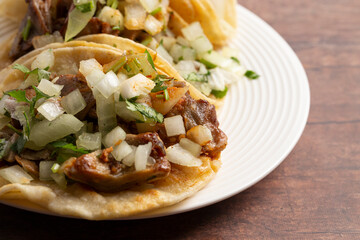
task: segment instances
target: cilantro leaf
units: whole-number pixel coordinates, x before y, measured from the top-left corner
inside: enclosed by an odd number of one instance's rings
[[[23,111],[24,118],[25,116],[26,123],[24,127],[24,129],[23,134],[24,132],[24,138],[25,136],[26,140],[28,140],[30,135],[30,122],[28,117],[26,113],[24,112]]]
[[[30,72],[30,70],[25,66],[20,64],[16,64],[11,68],[18,70],[19,70],[26,74]]]
[[[47,71],[48,69],[49,68],[43,69],[41,69],[37,68],[31,71],[25,66],[20,64],[15,64],[13,67],[13,69],[16,69],[21,71],[25,74],[24,78],[26,78],[30,75],[36,75],[39,81],[42,79],[46,79],[49,80],[51,73]]]
[[[208,77],[210,74],[210,72],[206,73],[208,74],[204,74],[192,73],[188,74],[185,78],[186,80],[196,82],[203,82],[207,83],[208,81]]]
[[[87,2],[83,4],[75,5],[75,7],[83,13],[89,12],[93,10],[94,6],[94,5],[93,1],[89,1],[91,2]]]
[[[231,57],[232,60],[239,64],[240,64],[240,60],[239,59],[235,57]]]
[[[16,141],[11,147],[11,149],[19,154],[20,154],[24,147],[27,141],[26,137],[22,134],[21,134],[19,138]]]
[[[3,158],[6,153],[6,151],[7,141],[4,139],[0,139],[0,159]]]
[[[247,78],[251,80],[258,79],[260,77],[256,72],[249,70],[248,71],[247,70],[245,74],[244,74]]]
[[[207,69],[212,69],[217,67],[217,65],[212,63],[209,61],[203,58],[199,60],[201,61],[200,62],[205,65]]]
[[[164,118],[162,114],[157,112],[156,110],[150,107],[134,102],[130,102],[129,100],[125,100],[125,101],[127,105],[127,109],[128,109],[131,111],[138,112],[142,114],[145,117],[150,120],[152,120],[156,122],[162,123]]]
[[[151,91],[152,92],[156,92],[163,91],[167,89],[167,86],[162,86],[163,82],[157,82],[155,86]]]
[[[225,89],[221,91],[217,90],[212,90],[211,93],[212,94],[217,98],[220,98],[218,99],[225,97],[228,91],[228,89],[226,86]]]
[[[17,102],[23,102],[30,103],[31,101],[27,99],[26,95],[26,91],[24,90],[11,90],[4,93],[4,94],[9,96],[15,98]]]
[[[50,143],[50,145],[56,148],[68,149],[78,153],[86,154],[90,152],[89,151],[85,149],[81,148],[77,148],[74,144],[63,141],[57,141]]]
[[[149,52],[147,51],[149,50],[145,50],[145,54],[146,52],[148,62],[149,62],[154,70],[157,71],[154,64],[153,59]]]

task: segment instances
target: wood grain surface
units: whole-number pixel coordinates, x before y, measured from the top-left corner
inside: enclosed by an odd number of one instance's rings
[[[53,217],[28,212],[6,206],[0,204],[0,239],[192,239],[360,239],[360,0],[240,0],[239,2],[262,18],[278,31],[289,43],[298,55],[307,72],[311,89],[311,108],[308,122],[302,137],[292,152],[279,167],[259,183],[247,190],[229,199],[214,205],[194,211],[173,216],[137,221],[116,221],[94,222]]]

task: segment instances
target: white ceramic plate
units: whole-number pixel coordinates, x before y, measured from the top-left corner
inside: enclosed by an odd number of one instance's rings
[[[280,35],[261,19],[243,7],[237,5],[237,17],[238,27],[237,34],[231,42],[231,46],[240,49],[243,55],[240,61],[249,69],[256,71],[261,77],[257,80],[244,80],[231,87],[222,109],[218,114],[221,127],[229,137],[228,145],[222,156],[223,165],[216,177],[208,186],[192,197],[176,205],[133,217],[131,219],[149,218],[174,214],[188,211],[210,205],[230,197],[248,188],[262,179],[278,166],[286,157],[294,147],[301,135],[305,126],[309,112],[310,100],[309,86],[305,71],[296,55]],[[51,214],[46,211],[16,203],[8,203],[9,205],[34,211]]]

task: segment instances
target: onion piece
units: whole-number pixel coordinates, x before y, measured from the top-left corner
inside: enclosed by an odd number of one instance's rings
[[[39,179],[42,181],[47,181],[52,180],[54,179],[50,176],[53,174],[51,167],[57,162],[53,161],[41,161],[39,165]]]
[[[193,154],[195,157],[199,157],[201,153],[202,147],[198,144],[186,138],[182,138],[179,143],[181,147]]]
[[[126,5],[124,9],[125,13],[125,17],[124,22],[125,27],[130,30],[140,30],[144,29],[144,26],[147,14],[145,9],[144,9],[142,5],[135,3],[131,3],[127,5]]]
[[[104,145],[108,148],[114,146],[119,142],[125,140],[126,136],[126,132],[119,126],[117,126],[106,135],[103,140]]]
[[[95,87],[105,98],[109,98],[112,94],[120,88],[121,83],[118,78],[116,74],[112,71],[107,72],[104,77],[97,83]]]
[[[176,62],[180,61],[183,54],[183,49],[182,49],[183,47],[178,44],[174,44],[171,48],[169,54],[170,52],[170,54],[175,61]]]
[[[158,20],[153,16],[152,15],[148,15],[146,18],[144,25],[144,30],[152,36],[157,34],[161,32],[163,28],[163,23]]]
[[[32,39],[32,43],[35,49],[43,47],[49,44],[58,42],[60,43],[64,42],[64,40],[62,36],[59,31],[56,31],[52,34],[47,34],[40,36],[36,36]]]
[[[124,25],[124,20],[123,16],[119,10],[111,8],[112,7],[106,6],[104,7],[103,7],[98,17],[101,21],[108,23],[113,27],[115,26],[121,28],[119,29],[123,29]]]
[[[184,37],[178,36],[176,39],[176,41],[179,45],[187,47],[190,47],[190,42],[186,39]]]
[[[173,163],[184,166],[191,167],[197,167],[202,165],[202,161],[198,158],[194,157],[191,153],[183,148],[178,144],[175,144],[166,149],[166,155],[168,160]]]
[[[105,77],[105,75],[103,71],[99,69],[95,69],[89,73],[86,77],[87,82],[88,86],[92,89]]]
[[[37,108],[37,111],[49,121],[52,121],[64,113],[65,111],[61,106],[59,101],[58,100],[54,98],[51,98],[47,100]]]
[[[63,89],[64,86],[62,85],[55,84],[46,79],[42,79],[39,84],[38,87],[39,90],[46,94],[50,96],[60,96],[62,88]]]
[[[96,150],[101,149],[101,133],[97,132],[98,133],[88,133],[84,132],[77,138],[76,143],[77,148],[83,148],[89,150]]]
[[[233,64],[233,60],[229,58],[227,58],[223,56],[219,53],[215,51],[211,51],[210,53],[208,52],[204,54],[201,55],[201,58],[204,59],[209,62],[215,65],[219,66],[223,68],[227,68],[232,62]]]
[[[119,145],[115,146],[113,152],[111,153],[114,158],[118,161],[121,161],[126,157],[133,152],[133,150],[129,144],[125,141],[122,141]]]
[[[52,49],[47,49],[40,53],[32,63],[31,66],[31,70],[33,70],[37,68],[42,69],[50,68],[53,67],[55,59],[54,53],[53,53]]]
[[[6,112],[7,111],[5,107],[6,107],[7,98],[8,99],[11,97],[8,95],[3,95],[0,101],[0,114],[4,115]]]
[[[196,39],[205,35],[201,26],[199,22],[193,22],[188,26],[184,28],[181,29],[182,32],[185,38],[189,41],[193,41]]]
[[[138,171],[144,170],[146,169],[147,161],[148,157],[150,156],[152,147],[152,143],[150,142],[144,145],[139,145],[136,150],[135,157],[135,170]]]
[[[169,117],[168,117],[164,119],[164,123],[167,135],[169,137],[180,135],[186,133],[182,116],[180,115],[175,115],[177,116]]]
[[[155,82],[145,77],[143,74],[140,73],[128,79],[121,84],[121,95],[123,98],[128,99],[136,97],[140,95],[148,95],[155,86]]]
[[[34,179],[23,169],[23,168],[18,165],[13,165],[13,166],[0,169],[0,176],[11,183],[19,183],[23,184],[28,183]]]
[[[128,109],[127,106],[126,102],[122,101],[120,102],[116,102],[115,105],[115,111],[118,116],[123,120],[127,122],[137,121],[135,120],[137,120],[141,122],[145,122],[146,120],[146,118],[139,112],[135,112]]]
[[[213,139],[211,131],[205,126],[203,125],[198,125],[194,127],[187,131],[187,137],[191,140],[197,143],[202,146],[203,146],[212,141]]]
[[[191,46],[197,53],[199,55],[205,52],[208,52],[213,50],[213,46],[209,40],[205,35],[204,35],[197,38],[192,41],[191,42]]]
[[[135,156],[137,147],[135,146],[129,146],[132,148],[132,152],[128,155],[122,160],[122,163],[129,167],[133,166],[135,161]]]
[[[159,0],[140,0],[140,2],[147,12],[150,13],[156,9],[159,5]]]
[[[169,53],[171,49],[174,44],[176,44],[176,39],[172,37],[162,36],[161,36],[159,40],[159,42],[161,42],[164,48],[165,48]]]
[[[108,133],[110,131],[117,126],[117,121],[115,109],[115,102],[113,97],[106,98],[100,93],[96,91],[93,91],[95,97],[96,103],[96,111],[98,118],[98,124],[100,132],[104,135]]]
[[[60,187],[65,188],[66,188],[67,184],[67,181],[65,177],[65,174],[61,173],[52,173],[50,176]]]
[[[102,66],[96,59],[93,58],[91,59],[80,61],[80,64],[79,69],[80,73],[82,73],[84,77],[87,77],[92,71],[96,69],[102,71],[103,71],[103,67]]]
[[[171,64],[173,64],[173,60],[174,61],[172,57],[162,45],[161,46],[160,44],[156,50],[157,53],[168,62]]]
[[[54,120],[50,122],[51,121],[45,120],[41,121],[34,124],[31,130],[30,136],[30,140],[36,145],[40,147],[45,145],[53,141],[57,140],[66,136],[70,134],[73,134],[79,131],[84,124],[74,116],[69,114],[63,114]]]
[[[93,4],[93,8],[89,11],[84,13],[79,10],[78,8],[74,8],[69,14],[68,18],[68,22],[67,29],[65,35],[65,40],[66,42],[73,38],[83,30],[94,15],[96,10],[96,2],[91,0]]]
[[[194,49],[187,47],[183,47],[182,52],[182,54],[183,60],[187,60],[194,61],[196,58],[196,51]]]
[[[68,114],[70,114],[74,115],[81,111],[86,107],[86,103],[84,98],[80,92],[80,90],[78,89],[76,89],[61,99],[61,104],[62,106]]]

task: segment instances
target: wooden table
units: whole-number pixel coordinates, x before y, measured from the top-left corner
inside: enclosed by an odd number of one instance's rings
[[[305,131],[295,149],[279,167],[263,180],[249,189],[229,199],[209,207],[183,214],[167,217],[137,221],[118,221],[96,222],[59,218],[32,213],[0,205],[0,239],[97,239],[144,238],[165,239],[340,239],[360,239],[360,0],[268,0],[264,1],[240,0],[239,2],[269,23],[288,41],[300,58],[307,72],[311,88],[311,111]]]

